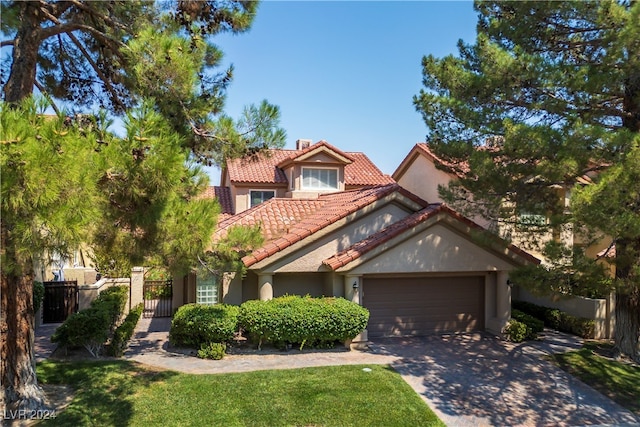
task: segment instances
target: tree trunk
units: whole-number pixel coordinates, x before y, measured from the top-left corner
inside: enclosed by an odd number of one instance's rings
[[[41,13],[39,2],[21,2],[20,7],[19,18],[22,23],[16,35],[13,47],[11,71],[4,89],[4,100],[10,103],[14,103],[18,102],[32,94],[36,78],[36,71],[38,52],[40,44],[40,39],[39,35],[41,20]]]
[[[616,280],[618,284],[616,292],[615,311],[615,341],[616,353],[627,355],[640,364],[640,285],[633,273],[633,266],[639,264],[640,248],[640,240],[633,241],[621,239],[616,242]]]
[[[10,410],[25,410],[28,412],[49,409],[45,394],[38,384],[35,370],[34,343],[33,271],[31,259],[18,260],[19,256],[13,249],[9,228],[4,219],[1,228],[1,241],[3,253],[3,270],[1,275],[0,300],[0,377],[2,384],[0,395],[0,406]]]

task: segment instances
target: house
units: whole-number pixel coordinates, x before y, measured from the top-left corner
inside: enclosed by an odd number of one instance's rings
[[[434,202],[444,202],[438,192],[438,186],[446,186],[451,182],[459,178],[469,170],[466,164],[453,164],[437,156],[426,143],[417,143],[409,152],[392,175],[398,184],[422,198]],[[605,237],[595,244],[587,246],[585,238],[571,228],[567,227],[556,232],[549,232],[544,237],[533,242],[529,239],[527,234],[512,223],[504,223],[494,224],[481,217],[473,217],[474,221],[486,228],[494,225],[500,235],[544,261],[543,249],[545,243],[553,239],[560,242],[569,247],[580,247],[584,248],[586,255],[594,258],[610,247],[612,239]],[[558,196],[567,210],[569,208],[572,188],[564,187],[557,189]],[[546,222],[546,217],[523,213],[521,220]],[[578,178],[576,185],[589,185],[594,174],[590,176],[586,175]]]
[[[343,152],[324,141],[313,144],[299,140],[297,150],[275,150],[263,157],[227,162],[221,182],[226,189],[212,190],[210,194],[219,195],[225,216],[219,224],[216,234],[221,237],[231,226],[260,224],[266,241],[263,246],[242,259],[248,271],[245,277],[230,275],[203,283],[193,275],[174,279],[174,306],[189,302],[238,304],[251,299],[268,299],[287,294],[345,297],[371,310],[367,329],[360,338],[483,330],[500,332],[510,316],[510,300],[509,271],[520,265],[539,262],[535,257],[495,237],[478,239],[484,229],[441,203],[429,203],[379,171],[363,153]]]
[[[467,164],[452,164],[437,156],[426,143],[417,143],[409,152],[392,175],[399,185],[417,195],[430,201],[442,201],[437,189],[439,185],[446,186],[469,171]],[[579,247],[583,249],[586,256],[604,260],[608,257],[615,256],[615,248],[612,244],[612,237],[604,236],[596,243],[587,243],[586,239],[569,225],[561,230],[549,232],[533,241],[526,232],[511,222],[494,224],[481,218],[473,218],[475,222],[487,228],[491,226],[502,236],[542,261],[546,262],[543,252],[544,245],[552,239],[572,248]],[[523,288],[515,286],[512,297],[537,304],[560,309],[578,317],[594,319],[597,338],[611,338],[613,331],[615,304],[610,294],[607,298],[597,299],[579,297],[565,298],[535,296]],[[570,209],[571,192],[573,187],[557,187],[558,196],[566,210]],[[594,177],[595,171],[578,178],[574,185],[589,185]],[[524,220],[545,222],[548,218],[524,214]],[[608,264],[611,275],[615,274],[614,264]]]

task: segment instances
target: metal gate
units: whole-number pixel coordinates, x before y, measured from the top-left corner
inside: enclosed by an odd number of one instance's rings
[[[63,322],[72,314],[78,311],[78,291],[77,280],[72,281],[58,281],[44,282],[43,315],[43,323],[58,323]]]
[[[172,317],[172,280],[150,280],[144,282],[143,288],[144,308],[143,317]]]

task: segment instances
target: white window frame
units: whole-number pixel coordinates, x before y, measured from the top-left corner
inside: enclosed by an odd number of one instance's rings
[[[272,198],[276,198],[276,191],[274,190],[270,190],[256,189],[254,190],[250,190],[249,193],[249,206],[250,208],[258,205],[265,202],[265,201],[270,199],[262,200],[261,202],[254,205],[253,202],[253,198],[252,193],[257,192],[266,193],[264,192],[269,192],[273,194]]]
[[[213,305],[219,303],[220,297],[220,282],[218,277],[212,275],[203,280],[200,276],[196,276],[196,303],[206,305]]]
[[[315,190],[313,191],[322,190],[339,190],[339,168],[329,167],[302,167],[301,172],[301,189],[306,190]],[[315,187],[313,186],[305,186],[305,170],[322,170],[335,171],[336,177],[336,187],[320,186]]]

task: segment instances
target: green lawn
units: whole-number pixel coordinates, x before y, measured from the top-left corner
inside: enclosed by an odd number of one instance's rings
[[[552,357],[560,367],[578,378],[582,381],[636,414],[640,416],[640,367],[616,361],[599,355],[608,351],[607,345],[596,342],[585,342],[583,349],[560,354],[556,354]]]
[[[196,375],[147,369],[139,365],[125,361],[58,362],[47,361],[38,365],[37,371],[40,382],[44,384],[69,384],[77,391],[73,402],[53,420],[45,422],[41,425],[72,426],[139,426],[160,425],[183,426],[196,425],[245,426],[442,426],[443,424],[414,391],[390,368],[382,366],[368,366],[362,365],[264,371],[236,374],[210,375]],[[362,371],[366,366],[371,372]]]

